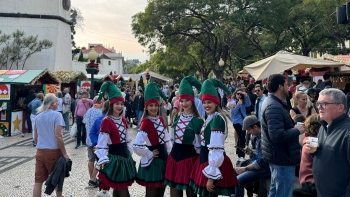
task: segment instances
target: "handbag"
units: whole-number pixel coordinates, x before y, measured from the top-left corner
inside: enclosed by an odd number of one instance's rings
[[[71,128],[70,131],[70,137],[73,138],[76,136],[77,132],[77,127],[76,123],[74,123]]]

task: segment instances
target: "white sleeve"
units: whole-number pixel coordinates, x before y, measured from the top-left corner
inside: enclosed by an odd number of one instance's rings
[[[149,150],[146,146],[146,140],[148,140],[148,134],[144,131],[140,130],[137,135],[134,142],[133,146],[133,150],[137,155],[141,156],[141,160],[140,161],[141,167],[146,167],[150,165],[153,160],[154,156],[152,151]]]
[[[172,144],[170,140],[169,134],[167,129],[165,129],[164,134],[164,140],[166,147],[167,152],[169,155],[172,149]]]
[[[105,163],[107,163],[109,162],[108,153],[108,144],[112,143],[111,142],[110,138],[109,133],[104,132],[100,132],[99,136],[98,137],[98,141],[96,147],[95,155],[96,153],[96,155],[99,159],[96,165],[97,169],[101,164]]]
[[[197,154],[200,154],[201,144],[201,138],[200,134],[195,134],[195,136],[194,147]]]
[[[170,110],[172,107],[173,106],[169,103],[168,102],[166,106],[164,106],[165,111],[166,110]]]
[[[208,160],[209,165],[205,168],[203,170],[203,174],[208,178],[215,180],[219,180],[223,178],[223,177],[219,169],[219,168],[222,164],[224,160],[224,150],[225,134],[220,131],[213,131],[212,130],[210,139],[210,143],[211,144],[207,145],[209,150]]]
[[[126,129],[125,133],[126,131],[126,139],[127,147],[131,155],[133,154],[133,148],[132,141],[130,137],[130,134],[128,129]]]

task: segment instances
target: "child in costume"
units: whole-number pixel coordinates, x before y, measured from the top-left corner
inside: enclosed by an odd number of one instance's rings
[[[202,84],[193,76],[189,76],[182,79],[179,88],[179,98],[181,106],[180,112],[174,116],[172,138],[174,141],[172,151],[168,157],[165,176],[165,185],[170,186],[170,197],[182,197],[184,189],[187,197],[195,197],[196,195],[193,190],[189,185],[191,173],[194,165],[197,160],[200,148],[200,140],[197,140],[198,144],[193,144],[196,142],[195,137],[200,138],[200,131],[204,122],[200,117],[194,101],[194,92],[191,86],[195,86],[199,92]]]
[[[98,194],[99,197],[108,197],[109,193],[108,192],[109,188],[113,188],[113,196],[126,197],[130,196],[128,189],[128,187],[132,185],[136,176],[136,168],[135,166],[136,162],[131,158],[132,151],[131,141],[126,120],[123,116],[124,103],[124,99],[120,91],[110,80],[102,84],[99,94],[98,100],[100,100],[106,91],[109,98],[110,107],[105,118],[102,120],[97,144],[95,153],[99,159],[95,167],[100,171],[98,176],[100,180],[100,188],[101,190]]]
[[[221,195],[226,196],[230,196],[235,193],[235,187],[238,183],[235,170],[234,169],[231,161],[228,156],[226,156],[224,148],[225,141],[228,134],[227,121],[219,106],[220,102],[220,98],[217,93],[216,86],[222,89],[229,95],[230,93],[226,86],[216,79],[207,79],[202,85],[202,92],[201,90],[203,106],[208,116],[201,130],[200,136],[201,144],[200,156],[195,165],[192,172],[190,184],[194,190],[195,193],[201,196],[216,196]]]
[[[154,82],[150,82],[145,88],[145,92],[144,96],[145,102],[145,110],[141,119],[140,128],[133,145],[134,152],[141,157],[140,163],[136,180],[138,184],[146,187],[146,197],[163,197],[165,191],[164,178],[167,157],[170,152],[172,147],[167,129],[163,119],[158,114],[160,102],[159,101],[161,96],[165,102],[166,98],[164,94]],[[166,110],[170,109],[171,105],[167,103]]]

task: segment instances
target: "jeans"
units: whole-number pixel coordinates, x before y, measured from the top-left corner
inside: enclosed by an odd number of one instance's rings
[[[281,166],[270,164],[271,176],[271,184],[270,188],[269,197],[290,197],[294,196],[292,194],[294,186],[295,176],[295,166]]]
[[[31,110],[27,109],[25,110],[26,116],[27,128],[28,130],[27,131],[28,133],[32,133],[32,124],[30,123],[32,123],[30,118],[31,114]]]
[[[240,184],[235,186],[235,197],[244,197],[244,189],[246,184],[251,184],[255,182],[259,181],[262,179],[268,178],[270,175],[271,174],[269,169],[259,169],[261,170],[247,171],[237,176],[237,178],[239,183]]]
[[[63,114],[63,118],[65,123],[65,127],[64,127],[66,131],[69,131],[69,113],[71,112],[67,112]]]
[[[35,136],[35,129],[34,131],[35,123],[36,115],[32,114],[31,113],[30,118],[32,125],[32,136],[33,140]]]
[[[77,131],[77,146],[80,146],[82,141],[83,146],[84,145],[86,145],[86,131],[85,124],[81,121],[83,121],[83,117],[82,116],[78,116],[76,117]]]
[[[137,127],[139,128],[140,127],[140,123],[143,113],[143,111],[136,110],[135,112],[137,117],[138,121]]]

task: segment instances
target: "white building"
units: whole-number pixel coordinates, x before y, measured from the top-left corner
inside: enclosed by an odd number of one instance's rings
[[[84,58],[88,58],[88,53],[90,52],[90,48],[94,47],[95,50],[99,56],[101,60],[99,61],[101,62],[99,66],[99,74],[110,74],[111,71],[113,75],[114,74],[124,74],[124,57],[123,57],[121,52],[117,53],[115,51],[113,47],[110,49],[105,48],[102,44],[88,44],[89,48],[89,49],[81,51],[83,52],[83,56]],[[83,66],[89,62],[79,62],[73,61],[72,71],[73,70],[85,72],[85,66]],[[78,58],[80,54],[78,54],[74,57]]]
[[[32,55],[27,61],[24,67],[27,70],[43,70],[47,68],[50,70],[71,70],[72,65],[71,60],[71,47],[70,14],[70,0],[2,0],[0,8],[0,29],[2,33],[9,34],[17,30],[24,31],[26,37],[31,35],[35,36],[38,35],[38,40],[49,39],[54,45],[49,49],[43,50]],[[1,44],[0,48],[4,46]]]

